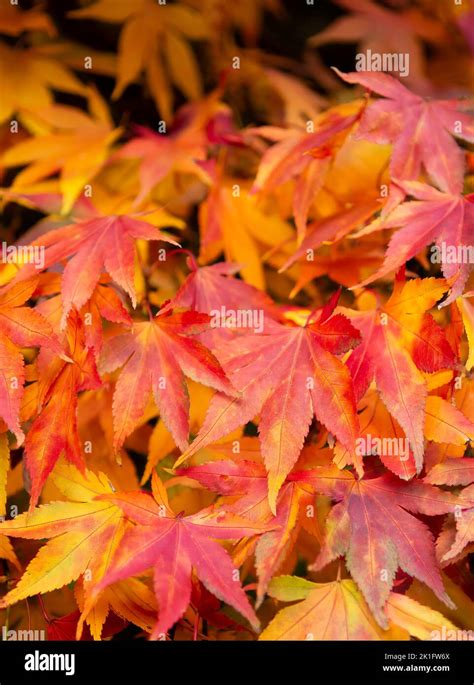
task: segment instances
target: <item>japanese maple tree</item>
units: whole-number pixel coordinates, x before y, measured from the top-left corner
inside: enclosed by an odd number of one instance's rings
[[[431,640],[437,632],[474,630],[474,174],[472,101],[465,76],[473,62],[464,30],[472,13],[453,4],[334,0],[330,17],[318,3],[307,4],[306,46],[291,46],[286,23],[291,3],[278,0],[207,1],[69,0],[63,3],[29,3],[26,9],[5,1],[0,9],[0,192],[4,214],[0,235],[0,611],[2,625],[28,627],[33,617],[55,640],[113,640],[130,636],[154,640]],[[412,71],[391,67],[385,50],[398,51]],[[332,42],[346,45],[335,65],[324,63]],[[102,50],[88,43],[86,25],[104,38]]]

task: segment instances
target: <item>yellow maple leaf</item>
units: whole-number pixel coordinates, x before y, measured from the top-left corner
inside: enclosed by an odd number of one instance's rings
[[[1,163],[7,167],[29,165],[17,175],[10,189],[14,192],[22,192],[25,187],[59,172],[60,176],[60,189],[63,196],[63,210],[64,215],[70,211],[76,199],[102,167],[108,158],[109,148],[122,132],[119,128],[114,129],[105,103],[96,91],[90,88],[88,94],[90,116],[74,108],[62,105],[52,105],[36,112],[35,116],[31,115],[28,121],[30,127],[42,133],[17,144],[7,150],[1,158]]]
[[[325,583],[314,583],[305,579],[291,576],[280,576],[272,580],[269,587],[269,594],[280,601],[291,602],[302,600],[280,611],[260,636],[260,640],[410,640],[410,635],[422,640],[430,640],[434,630],[457,628],[442,614],[406,596],[392,592],[387,600],[386,612],[390,621],[388,630],[381,629],[374,619],[354,581],[346,579]]]
[[[179,4],[167,5],[160,5],[152,0],[100,0],[89,7],[71,12],[70,16],[82,19],[89,18],[112,23],[124,24],[120,35],[119,44],[116,86],[112,96],[116,99],[120,97],[128,85],[136,81],[141,73],[145,72],[147,85],[159,111],[166,121],[171,118],[173,101],[172,85],[176,86],[188,99],[197,99],[202,93],[201,80],[197,62],[187,40],[203,40],[209,36],[209,30],[201,14],[191,8]]]
[[[0,79],[2,95],[0,99],[0,124],[10,120],[16,112],[21,120],[24,114],[50,106],[54,100],[50,89],[81,95],[85,95],[85,87],[73,74],[70,70],[54,58],[44,55],[40,48],[33,47],[24,49],[16,46],[12,47],[4,43],[0,43]]]

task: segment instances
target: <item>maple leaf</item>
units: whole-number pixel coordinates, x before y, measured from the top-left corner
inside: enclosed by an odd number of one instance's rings
[[[366,0],[336,0],[337,5],[352,11],[335,20],[330,26],[309,39],[308,44],[312,47],[318,47],[331,43],[358,43],[357,54],[370,52],[374,55],[382,55],[388,53],[408,54],[410,60],[408,73],[403,75],[408,81],[428,89],[429,83],[424,74],[424,56],[420,38],[436,43],[442,36],[442,27],[436,22],[412,10],[396,12]]]
[[[89,325],[85,327],[85,334],[86,346],[95,350],[96,354],[100,353],[103,343],[102,319],[118,324],[131,325],[131,318],[118,294],[108,283],[107,279],[102,278],[100,282],[96,285],[95,289],[90,299],[82,309],[80,313],[83,320],[89,320]]]
[[[296,178],[296,183],[293,198],[293,210],[299,239],[304,238],[309,210],[316,195],[322,187],[335,152],[358,119],[359,113],[340,114],[336,111],[324,114],[316,124],[315,132],[310,133],[306,131],[281,129],[267,126],[251,130],[252,135],[260,135],[276,142],[263,154],[251,193],[269,194],[289,179]]]
[[[61,296],[63,305],[62,327],[66,325],[67,318],[73,307],[80,309],[90,299],[103,271],[109,273],[112,279],[131,297],[134,308],[137,304],[134,280],[135,254],[135,239],[162,240],[177,245],[174,241],[138,215],[110,215],[90,218],[50,231],[31,243],[31,247],[38,246],[44,249],[44,269],[70,258],[63,271]],[[23,266],[16,279],[28,276],[35,267],[31,264]],[[168,218],[163,218],[166,224]]]
[[[189,99],[196,99],[202,94],[201,80],[196,59],[186,40],[202,40],[208,37],[209,31],[201,14],[189,7],[176,3],[172,5],[159,5],[152,0],[99,0],[89,7],[70,12],[70,16],[80,19],[91,18],[114,23],[125,23],[119,41],[117,72],[117,80],[113,97],[119,98],[127,86],[136,80],[142,71],[146,72],[147,85],[159,111],[167,121],[172,117],[172,83]]]
[[[0,289],[0,359],[1,363],[0,382],[0,416],[15,435],[19,446],[23,443],[24,437],[19,421],[19,412],[24,390],[25,375],[24,370],[24,361],[19,347],[47,347],[61,353],[61,348],[50,324],[38,311],[24,305],[34,293],[38,284],[38,279],[32,278],[17,284],[12,284]]]
[[[464,458],[462,459],[447,459],[433,468],[425,478],[425,482],[440,485],[468,485],[474,482],[474,460]],[[455,524],[456,530],[448,549],[444,553],[442,557],[442,561],[448,561],[456,560],[463,552],[469,543],[474,541],[474,506],[466,510],[458,510],[455,515]],[[462,492],[462,497],[468,499],[474,495],[474,486],[471,485]],[[443,540],[441,535],[438,544]]]
[[[401,279],[396,282],[392,296],[382,307],[371,309],[377,302],[372,294],[364,303],[365,311],[342,310],[362,336],[362,344],[352,352],[347,364],[352,374],[357,401],[363,396],[373,378],[383,401],[388,410],[404,431],[414,455],[417,472],[422,469],[424,448],[423,433],[427,392],[426,382],[421,371],[433,372],[443,368],[455,368],[456,357],[446,338],[444,332],[426,311],[434,305],[449,288],[443,279],[415,279],[404,283]]]
[[[113,446],[117,451],[136,426],[146,407],[151,388],[161,415],[177,444],[184,450],[188,444],[189,424],[189,402],[184,374],[197,381],[226,393],[235,394],[218,361],[210,351],[191,336],[208,329],[210,319],[208,315],[191,312],[178,313],[160,311],[154,319],[148,322],[135,323],[131,332],[109,339],[104,346],[101,359],[101,371],[110,372],[124,365],[116,385],[113,404],[115,437]]]
[[[103,319],[109,322],[128,326],[132,325],[132,320],[121,298],[116,290],[111,284],[111,279],[104,274],[97,284],[89,300],[79,311],[79,318],[86,324],[84,328],[85,344],[86,348],[93,348],[97,356],[100,352],[103,344]],[[41,275],[41,281],[37,289],[36,294],[39,298],[54,295],[47,302],[43,301],[38,307],[52,325],[56,334],[61,335],[61,328],[63,312],[60,294],[61,290],[61,275],[56,273],[48,272]]]
[[[426,605],[419,602],[410,594],[413,587],[417,581],[414,582],[406,595],[396,592],[390,593],[386,607],[386,614],[390,621],[403,629],[408,634],[420,640],[437,640],[448,631],[455,631],[447,634],[460,634],[458,628],[447,618],[445,614],[458,621],[458,613],[448,610],[437,600],[434,601],[436,608],[430,603]],[[449,592],[452,592],[452,584],[447,577],[443,576],[444,581]],[[427,586],[420,585],[424,591],[433,596]]]
[[[110,499],[124,511],[125,515],[137,524],[126,532],[125,536],[112,561],[112,568],[94,589],[96,595],[111,583],[141,573],[148,568],[154,567],[154,585],[159,607],[159,616],[150,638],[155,640],[167,632],[183,615],[190,601],[192,588],[191,573],[193,568],[206,588],[214,595],[232,606],[248,620],[254,628],[258,630],[259,622],[241,586],[235,582],[235,570],[227,553],[214,539],[237,539],[265,532],[267,527],[221,511],[217,512],[203,510],[197,514],[184,517],[180,515],[176,517],[170,507],[165,489],[154,472],[152,481],[153,495],[138,492],[113,495]]]
[[[50,619],[47,625],[47,635],[49,641],[76,641],[77,629],[81,614],[79,609],[66,615],[56,618]],[[124,629],[127,623],[114,614],[110,614],[107,618],[101,633],[102,638],[110,637]],[[94,639],[94,637],[89,630],[84,630],[80,639],[86,641]]]
[[[262,313],[262,333],[271,324],[266,318],[279,319],[278,309],[269,296],[241,280],[231,277],[240,270],[241,266],[236,264],[221,262],[208,266],[200,267],[191,253],[186,260],[190,273],[183,284],[165,308],[187,308],[214,316],[218,313],[229,311],[239,312],[244,302],[246,310],[256,310]],[[223,340],[231,340],[238,331],[235,327],[231,329],[224,326],[219,326],[201,334],[200,338],[202,342],[211,348],[218,346]],[[251,320],[243,330],[251,327]]]
[[[94,586],[107,572],[113,550],[119,545],[125,526],[122,510],[111,501],[97,499],[99,495],[109,494],[113,491],[105,475],[87,471],[83,474],[70,465],[59,464],[52,475],[53,482],[68,501],[55,501],[0,523],[0,532],[11,537],[37,540],[48,539],[27,567],[23,575],[14,588],[5,595],[0,602],[0,606],[5,607],[27,597],[59,588],[75,580],[88,569],[91,573],[91,580],[87,587]]]
[[[423,480],[433,485],[446,485],[450,486],[463,485],[468,485],[474,481],[474,459],[447,458],[447,459],[433,467]]]
[[[227,616],[222,609],[220,600],[209,592],[199,580],[193,583],[191,598],[191,605],[195,610],[198,616],[212,625],[221,629],[230,628],[234,629],[237,633],[245,629],[242,625]]]
[[[81,639],[89,630],[94,640],[99,640],[107,637],[110,632],[110,623],[114,617],[135,624],[148,633],[152,631],[156,618],[157,609],[155,595],[146,583],[134,578],[128,578],[105,589],[90,610],[86,609],[89,593],[86,587],[87,581],[78,581],[75,586],[75,596],[80,610],[72,639]],[[124,626],[122,621],[117,630],[122,630]]]
[[[239,458],[239,461],[222,460],[179,469],[176,472],[178,476],[195,480],[205,487],[224,496],[220,504],[227,512],[239,515],[253,521],[268,524],[274,524],[276,528],[262,534],[256,541],[252,541],[251,549],[245,544],[235,550],[234,558],[240,558],[242,552],[247,557],[254,547],[256,568],[259,578],[257,590],[257,608],[262,602],[269,583],[272,577],[286,559],[294,544],[302,524],[317,536],[320,530],[310,525],[308,520],[300,514],[304,507],[313,504],[313,491],[303,482],[293,482],[291,472],[278,494],[276,505],[276,516],[272,513],[268,501],[268,483],[264,464]]]
[[[469,260],[458,256],[459,251],[468,253],[474,241],[474,194],[464,196],[449,192],[441,192],[430,186],[417,182],[406,182],[399,185],[410,195],[417,199],[400,204],[376,225],[375,229],[398,228],[391,239],[386,252],[384,263],[378,271],[359,285],[365,285],[397,269],[419,253],[426,246],[434,242],[438,251],[438,256],[432,247],[430,260],[434,263],[440,263],[444,276],[454,281],[451,293],[444,303],[444,307],[461,294],[472,267]]]
[[[299,456],[313,416],[317,418],[337,437],[350,453],[358,471],[362,472],[362,464],[355,452],[355,441],[358,434],[358,427],[353,390],[348,369],[337,357],[358,343],[358,335],[345,316],[333,314],[337,299],[333,297],[328,304],[310,316],[305,326],[281,326],[277,324],[270,335],[254,335],[242,336],[219,349],[216,353],[233,385],[241,393],[241,397],[231,398],[219,393],[212,399],[205,421],[193,443],[180,458],[176,465],[180,464],[201,448],[217,440],[261,413],[259,429],[262,453],[268,474],[270,507],[274,513],[278,491]]]
[[[71,71],[58,60],[51,57],[44,53],[40,46],[28,48],[11,47],[2,41],[0,45],[0,79],[2,83],[2,97],[0,105],[0,124],[11,120],[16,112],[27,122],[32,112],[52,105],[53,101],[52,89],[63,92],[84,96],[86,92],[85,86],[75,77]]]
[[[348,470],[341,471],[334,467],[317,467],[308,471],[301,471],[299,476],[304,482],[309,483],[319,492],[338,502],[332,510],[327,520],[326,540],[312,569],[321,569],[334,559],[345,554],[347,568],[361,590],[380,627],[387,628],[387,618],[383,611],[398,568],[427,584],[439,598],[449,607],[454,606],[444,589],[436,561],[433,537],[428,527],[411,514],[416,513],[432,516],[469,508],[473,504],[467,493],[460,497],[417,480],[405,482],[390,474],[357,481]]]
[[[417,472],[413,451],[407,441],[403,430],[396,419],[390,414],[374,384],[373,383],[358,405],[358,410],[360,426],[360,436],[357,442],[359,450],[366,456],[377,456],[385,467],[404,480],[409,480],[415,476]],[[347,464],[346,452],[339,444],[334,447],[334,462],[340,468],[344,468]]]
[[[218,125],[232,131],[232,114],[229,108],[218,100],[221,94],[218,89],[204,99],[194,103],[188,103],[177,112],[172,126],[166,135],[141,126],[135,126],[134,130],[137,135],[121,147],[115,154],[113,159],[139,159],[139,171],[140,191],[134,202],[138,206],[149,194],[155,186],[172,172],[179,172],[183,174],[193,174],[205,181],[209,180],[205,171],[201,164],[207,160],[207,150],[212,138],[213,129]]]
[[[361,282],[365,276],[378,268],[383,263],[383,249],[373,243],[360,243],[358,247],[353,247],[351,242],[345,242],[334,244],[322,250],[320,254],[315,255],[309,261],[303,260],[299,262],[299,275],[289,297],[294,298],[302,289],[311,288],[311,282],[326,275],[334,282],[345,287],[350,288]]]
[[[462,192],[464,171],[464,154],[453,139],[453,135],[469,142],[474,142],[474,128],[472,118],[462,112],[463,103],[455,100],[426,100],[407,89],[396,79],[384,73],[356,72],[345,74],[335,69],[339,76],[348,83],[357,83],[383,96],[383,99],[370,103],[363,113],[356,136],[364,139],[383,144],[392,143],[393,148],[390,166],[391,178],[400,181],[417,181],[423,167],[432,180],[443,192],[454,195]]]
[[[7,206],[2,235],[12,252],[0,267],[0,550],[6,588],[0,612],[12,628],[46,627],[50,638],[98,640],[127,638],[229,640],[256,639],[258,608],[264,621],[263,640],[305,639],[428,640],[474,627],[466,573],[474,542],[474,327],[472,258],[474,193],[470,187],[474,156],[465,146],[474,136],[468,91],[469,56],[466,38],[469,11],[398,0],[334,0],[339,18],[306,44],[314,49],[338,39],[358,46],[357,73],[327,72],[315,49],[298,65],[288,45],[271,55],[259,40],[267,14],[284,33],[282,0],[174,0],[83,0],[70,15],[119,39],[115,52],[101,52],[72,41],[83,33],[76,21],[59,41],[53,15],[35,7],[25,12],[5,1],[0,9],[0,186],[0,197]],[[376,70],[376,62],[388,47],[399,56],[399,80]],[[111,100],[123,97],[124,113],[107,105],[107,79],[115,79]],[[332,93],[329,101],[314,92],[316,78]],[[29,511],[16,516],[15,507],[29,498]],[[348,289],[341,307],[334,283]],[[448,44],[449,27],[458,38],[454,51]]]
[[[272,580],[269,589],[269,595],[281,601],[297,601],[290,607],[282,609],[259,636],[260,640],[379,640],[402,639],[401,632],[393,626],[386,630],[382,630],[373,617],[354,581],[350,580],[339,580],[328,583],[314,583],[302,578],[280,576]]]
[[[366,454],[378,456],[383,464],[394,473],[405,480],[409,480],[418,473],[412,449],[407,445],[404,433],[397,421],[389,413],[376,388],[372,386],[359,403],[360,437],[358,441],[359,448]],[[467,443],[472,440],[474,425],[459,409],[440,396],[428,395],[424,410],[425,419],[423,432],[425,439],[448,446],[451,454],[455,447],[461,448],[460,456]],[[334,451],[334,461],[342,469],[346,464],[344,450],[337,444]],[[428,444],[425,457],[425,466],[429,469],[431,452]]]
[[[77,314],[70,316],[64,338],[64,346],[67,351],[66,355],[49,354],[46,349],[41,352],[38,359],[39,375],[37,387],[37,399],[38,415],[34,419],[28,432],[25,443],[25,465],[31,481],[30,504],[30,512],[35,507],[47,478],[63,451],[67,460],[79,469],[84,470],[83,458],[77,428],[77,395],[80,390],[100,388],[101,382],[97,372],[93,351],[85,346],[84,327]],[[42,312],[56,306],[54,298],[42,303]]]
[[[379,207],[378,199],[372,198],[364,202],[359,203],[349,209],[345,209],[330,217],[319,222],[315,222],[309,227],[308,231],[301,244],[295,252],[279,271],[283,271],[303,257],[307,257],[308,253],[316,250],[329,241],[338,241],[347,234],[364,223],[370,218]]]
[[[282,609],[261,634],[259,640],[410,640],[410,634],[422,640],[432,640],[432,631],[443,627],[456,630],[455,626],[440,613],[422,605],[408,597],[392,592],[387,600],[387,612],[390,622],[387,630],[382,630],[373,617],[362,595],[353,581],[348,579],[325,583],[314,583],[304,579],[290,576],[281,576],[272,580],[269,590],[269,595],[281,601],[298,602],[288,608]]]
[[[16,175],[11,188],[12,192],[19,191],[30,184],[60,172],[60,189],[63,195],[63,213],[67,214],[81,193],[103,166],[109,155],[109,148],[118,139],[122,131],[114,128],[105,103],[96,91],[90,88],[86,93],[89,100],[90,116],[74,108],[63,105],[52,105],[41,108],[33,108],[34,114],[29,116],[38,127],[46,128],[42,135],[37,135],[10,147],[1,157],[1,163],[7,167],[29,166]]]
[[[222,178],[219,172],[212,175],[213,182],[209,195],[199,208],[199,225],[201,238],[200,251],[201,262],[207,263],[216,259],[223,250],[227,261],[234,261],[242,265],[241,272],[244,281],[258,288],[264,289],[265,283],[264,272],[260,254],[260,245],[272,247],[287,244],[293,237],[293,232],[289,224],[285,221],[272,209],[266,208],[257,202],[257,198],[250,194],[246,184],[240,180],[236,184],[234,179]],[[235,187],[240,188],[237,193]]]
[[[0,329],[3,335],[20,347],[46,347],[56,351],[60,351],[59,341],[54,335],[51,325],[39,312],[27,306],[23,306],[32,296],[38,288],[38,278],[31,278],[18,283],[11,283],[0,290]]]
[[[461,554],[468,544],[474,541],[474,507],[460,514],[460,516],[456,519],[456,533],[455,538],[451,547],[444,555],[442,558],[443,561],[455,560]],[[473,490],[472,485],[470,490]]]
[[[474,440],[474,423],[467,418],[462,412],[445,399],[438,396],[428,396],[425,409],[426,419],[424,432],[427,439],[432,440],[438,443],[448,443],[452,445],[462,446],[469,442]]]
[[[200,176],[200,168],[196,160],[205,159],[206,149],[203,139],[193,130],[178,131],[174,136],[172,133],[168,136],[158,134],[151,130],[143,127],[136,127],[137,136],[125,144],[115,155],[115,159],[140,159],[139,175],[140,183],[140,192],[135,201],[137,205],[152,191],[154,187],[172,171],[192,172]]]
[[[439,405],[434,407],[436,412],[439,408],[446,411],[446,415],[436,416],[427,416],[425,426],[438,441],[431,442],[427,447],[425,457],[426,472],[430,472],[436,464],[441,464],[453,458],[457,459],[463,457],[466,451],[466,444],[470,437],[474,420],[474,405],[473,382],[468,376],[461,375],[461,384],[455,376],[454,384],[452,388],[452,371],[450,372],[440,372],[438,391],[443,399],[450,401],[451,407],[458,411],[453,412],[445,406],[443,402],[435,401]],[[446,383],[451,384],[448,393],[444,392],[447,388],[442,386]],[[454,441],[452,442],[441,442],[445,437]]]

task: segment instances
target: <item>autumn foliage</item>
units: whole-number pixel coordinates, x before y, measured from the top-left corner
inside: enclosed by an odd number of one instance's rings
[[[275,54],[271,31],[282,38],[292,5],[278,0],[178,0],[100,0],[16,5],[0,0],[0,168],[3,217],[0,268],[0,495],[1,623],[9,629],[46,629],[49,639],[113,639],[116,635],[162,640],[429,640],[474,630],[474,276],[474,205],[473,122],[466,72],[472,67],[468,26],[474,15],[466,3],[341,1],[304,7],[310,23],[300,58]],[[354,68],[354,52],[409,54],[409,74]],[[88,31],[105,36],[104,50],[84,41]],[[332,44],[345,44],[340,62],[329,52]]]

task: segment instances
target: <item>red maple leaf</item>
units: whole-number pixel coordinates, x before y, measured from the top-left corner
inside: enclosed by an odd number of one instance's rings
[[[137,216],[127,215],[105,215],[81,220],[76,223],[50,231],[30,244],[44,248],[44,269],[70,258],[64,269],[62,279],[62,291],[63,311],[62,326],[66,326],[67,316],[73,307],[79,309],[90,299],[103,271],[107,272],[116,283],[125,290],[136,307],[136,298],[134,281],[135,239],[162,240],[178,245],[153,226]],[[31,274],[34,265],[26,265],[21,269],[17,278],[24,278]]]
[[[19,446],[24,442],[24,434],[20,427],[19,416],[20,405],[24,392],[25,377],[23,356],[19,348],[24,347],[46,347],[61,353],[61,347],[50,323],[37,311],[30,307],[22,306],[31,298],[38,286],[38,278],[32,278],[16,284],[11,284],[4,288],[0,289],[0,416],[5,422],[7,426],[15,435]]]
[[[249,621],[254,628],[258,630],[259,622],[238,580],[239,575],[228,554],[215,539],[238,539],[264,532],[268,527],[222,511],[203,510],[192,516],[175,515],[169,505],[165,489],[154,472],[152,482],[153,496],[142,492],[124,493],[104,497],[123,509],[126,516],[137,524],[126,531],[125,535],[111,562],[111,567],[94,590],[92,596],[96,597],[100,591],[112,583],[140,573],[149,568],[154,567],[154,584],[159,606],[159,617],[150,637],[156,639],[167,632],[183,615],[190,602],[192,590],[191,574],[193,568],[206,588],[217,597],[231,605]]]
[[[346,74],[334,69],[345,82],[360,84],[369,90],[380,94],[385,98],[370,103],[363,113],[356,137],[382,144],[392,143],[393,147],[390,169],[392,179],[400,181],[417,181],[423,167],[435,184],[446,193],[457,194],[462,191],[464,171],[464,154],[453,138],[454,136],[470,142],[474,142],[474,129],[472,117],[462,112],[463,106],[462,101],[425,99],[413,93],[402,85],[398,80],[384,73],[366,72],[353,72]]]
[[[195,440],[178,461],[177,466],[201,448],[221,438],[261,413],[259,428],[262,454],[268,472],[270,508],[275,511],[278,491],[299,456],[313,416],[317,417],[340,441],[349,450],[358,471],[362,472],[362,464],[355,452],[355,441],[358,434],[358,427],[353,390],[349,371],[338,357],[356,344],[359,336],[346,317],[333,313],[338,293],[328,304],[308,317],[307,324],[302,327],[294,325],[282,326],[276,324],[270,335],[247,335],[228,343],[216,353],[233,384],[243,396],[231,398],[218,392],[211,401],[206,418]]]
[[[351,473],[332,466],[318,468],[294,474],[294,478],[312,484],[316,491],[329,497],[338,503],[333,508],[328,518],[326,540],[312,569],[319,570],[338,557],[345,555],[348,569],[362,591],[375,617],[382,627],[386,628],[388,624],[383,608],[389,595],[398,568],[427,584],[434,593],[448,606],[454,608],[444,588],[436,561],[433,536],[427,525],[411,514],[416,513],[433,516],[472,506],[472,497],[454,495],[417,480],[404,482],[392,474],[385,474],[376,478],[366,478],[357,481]]]
[[[115,388],[113,403],[114,425],[114,446],[117,451],[128,435],[133,431],[144,412],[151,389],[162,417],[178,445],[184,450],[188,444],[189,426],[189,401],[184,375],[225,393],[236,394],[218,361],[211,352],[192,336],[209,329],[210,316],[194,312],[175,313],[162,310],[149,322],[134,323],[131,332],[110,338],[103,347],[100,366],[103,372],[112,371],[124,365]]]

